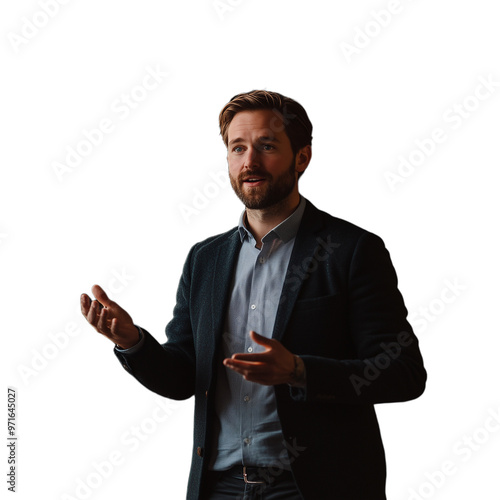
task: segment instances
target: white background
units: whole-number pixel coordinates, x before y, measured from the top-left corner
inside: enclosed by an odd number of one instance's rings
[[[500,422],[499,373],[497,304],[498,294],[498,195],[500,86],[498,10],[493,0],[309,1],[221,0],[218,10],[213,1],[67,1],[65,5],[47,1],[49,15],[43,15],[42,2],[22,0],[1,3],[1,60],[0,295],[3,344],[4,390],[13,385],[18,390],[18,499],[184,499],[192,446],[193,400],[169,404],[168,419],[159,397],[145,389],[124,371],[112,352],[113,345],[87,325],[79,311],[79,296],[97,282],[161,342],[171,314],[183,262],[191,244],[235,226],[242,207],[227,183],[215,184],[211,176],[226,172],[225,150],[218,131],[218,112],[234,94],[259,87],[295,97],[307,110],[314,126],[313,160],[300,182],[301,192],[319,208],[379,234],[389,248],[421,347],[429,377],[426,393],[414,402],[377,406],[388,462],[387,492],[389,500],[500,498]],[[392,190],[386,172],[397,175],[401,157],[409,158],[418,140],[428,143],[428,154],[412,153],[417,166],[406,170]],[[85,150],[85,131],[96,129],[104,118],[114,129]],[[70,147],[87,152],[78,165],[61,170]],[[145,91],[138,88],[149,71],[157,70],[157,88]],[[441,144],[429,144],[435,128],[442,128]],[[137,96],[132,108],[119,103],[126,94]],[[7,449],[4,445],[2,470],[7,471]],[[182,209],[199,207],[187,217]],[[111,468],[102,463],[120,457]],[[131,438],[138,427],[143,439]]]

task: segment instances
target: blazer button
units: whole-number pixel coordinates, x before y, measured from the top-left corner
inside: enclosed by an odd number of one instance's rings
[[[203,448],[201,447],[197,447],[197,455],[201,457],[203,456]]]
[[[208,398],[208,389],[205,393],[206,398]]]

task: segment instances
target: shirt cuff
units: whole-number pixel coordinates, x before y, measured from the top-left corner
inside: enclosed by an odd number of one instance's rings
[[[127,349],[123,349],[119,347],[115,343],[115,349],[119,352],[128,354],[132,354],[139,350],[142,346],[144,344],[145,338],[144,334],[139,326],[135,325],[138,330],[140,338],[138,342],[133,346]]]

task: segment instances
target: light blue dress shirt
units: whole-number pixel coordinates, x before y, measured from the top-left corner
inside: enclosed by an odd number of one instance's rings
[[[216,392],[216,429],[210,468],[214,470],[225,470],[235,465],[262,466],[278,465],[290,470],[287,460],[287,453],[277,412],[274,387],[247,381],[240,375],[222,364],[222,359],[230,357],[236,353],[262,352],[265,348],[250,340],[249,333],[251,329],[265,337],[271,338],[287,269],[296,236],[305,207],[303,198],[294,213],[262,237],[262,249],[256,248],[256,241],[244,224],[245,212],[241,215],[238,229],[242,242],[233,277],[230,298],[221,345]]]

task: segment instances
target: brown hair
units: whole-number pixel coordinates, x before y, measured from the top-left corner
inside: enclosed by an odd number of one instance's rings
[[[294,155],[303,147],[312,143],[312,125],[304,108],[297,102],[290,98],[277,93],[264,90],[254,90],[249,92],[237,94],[226,104],[220,113],[219,118],[220,133],[227,148],[228,145],[228,128],[233,118],[238,112],[252,110],[268,109],[275,112],[277,119],[280,118],[283,122],[284,130],[290,141],[292,149]]]

